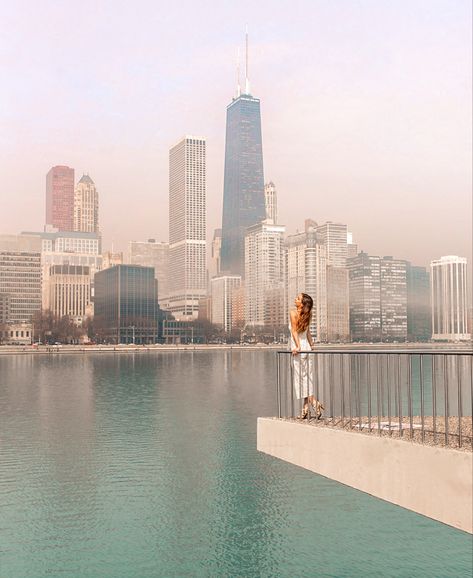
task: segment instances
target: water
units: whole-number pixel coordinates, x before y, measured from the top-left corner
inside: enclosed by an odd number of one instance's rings
[[[450,577],[472,576],[472,536],[256,452],[256,416],[276,414],[274,352],[198,352],[0,357],[0,577],[5,578],[82,577],[107,578],[131,578],[199,576],[280,577],[312,576],[331,577]]]

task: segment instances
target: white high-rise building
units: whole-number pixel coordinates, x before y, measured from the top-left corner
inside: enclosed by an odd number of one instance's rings
[[[87,175],[83,175],[76,186],[74,194],[74,231],[87,232],[92,232],[97,233],[99,230],[98,213],[99,209],[98,194],[95,184],[91,178]]]
[[[351,258],[356,256],[358,253],[358,246],[353,240],[353,235],[351,232],[347,232],[347,258]]]
[[[89,267],[85,266],[67,265],[54,265],[50,267],[48,287],[49,287],[49,299],[47,307],[57,318],[68,316],[78,325],[82,323],[87,315],[91,315],[91,279]]]
[[[41,247],[42,277],[42,309],[49,309],[51,305],[50,273],[53,266],[70,266],[86,268],[90,276],[90,294],[92,300],[94,293],[94,274],[103,268],[103,258],[101,252],[101,241],[99,233],[58,231],[50,232],[25,232],[21,235],[40,237]],[[87,314],[93,313],[93,305],[90,299],[87,308]]]
[[[305,231],[287,237],[286,241],[287,261],[287,302],[288,310],[293,309],[295,297],[302,292],[306,293],[312,297],[314,303],[311,326],[311,333],[316,341],[325,341],[327,337],[327,267],[326,248],[324,244],[319,242],[316,230],[317,224],[313,221],[307,220],[305,224]]]
[[[347,241],[348,237],[347,230],[347,225],[338,223],[326,222],[325,224],[315,227],[320,241],[326,246],[327,252],[327,264],[336,267],[346,267],[347,251]]]
[[[154,238],[147,241],[131,241],[129,245],[129,263],[132,264],[145,266],[154,268],[156,278],[158,285],[158,301],[162,309],[166,308],[168,294],[169,266],[169,243],[163,242],[157,242]]]
[[[247,325],[263,326],[268,322],[266,312],[269,306],[268,300],[272,294],[276,294],[277,302],[281,302],[279,296],[285,287],[285,253],[284,242],[285,226],[272,224],[268,221],[264,221],[247,229],[245,240],[245,316]],[[273,313],[273,317],[284,319],[288,317],[284,310],[277,314]],[[285,310],[283,298],[282,305]]]
[[[326,246],[327,270],[327,341],[345,341],[349,339],[349,286],[347,266],[348,243],[349,237],[346,224],[334,223],[329,221],[317,227],[317,236],[320,242]]]
[[[467,340],[471,337],[467,330],[468,304],[467,275],[467,259],[456,256],[445,256],[431,262],[432,320],[432,340],[446,340],[450,341]]]
[[[232,330],[232,324],[233,312],[232,307],[233,303],[234,291],[241,286],[241,276],[225,275],[212,278],[210,283],[211,287],[211,322],[221,328],[227,333]]]
[[[215,229],[211,247],[211,255],[209,267],[209,281],[214,277],[219,276],[221,272],[220,262],[221,258],[222,229],[220,227],[219,229]]]
[[[206,256],[206,141],[202,137],[186,136],[170,149],[169,182],[169,291],[168,308],[177,320],[188,320],[197,318],[199,300],[205,296],[207,287]]]
[[[269,182],[264,185],[265,208],[266,210],[266,220],[270,220],[273,224],[277,224],[277,193],[276,188],[273,182]]]

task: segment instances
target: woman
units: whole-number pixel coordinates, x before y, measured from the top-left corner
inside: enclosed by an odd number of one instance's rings
[[[313,300],[307,293],[300,293],[295,299],[296,310],[290,312],[291,347],[293,359],[293,385],[296,399],[303,399],[303,409],[297,419],[307,419],[309,416],[309,403],[314,408],[317,419],[320,419],[324,406],[315,398],[314,383],[315,379],[313,358],[314,357],[300,352],[311,351],[314,347],[314,343],[310,331],[310,325],[312,314]]]

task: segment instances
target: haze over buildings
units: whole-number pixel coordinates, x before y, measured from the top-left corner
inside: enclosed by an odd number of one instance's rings
[[[80,9],[93,15],[81,32],[81,44],[66,42],[52,30],[66,30],[77,16],[75,5],[46,2],[9,3],[3,9],[4,76],[9,79],[1,95],[0,118],[6,138],[0,142],[3,191],[0,231],[14,234],[21,230],[39,230],[38,215],[43,213],[43,176],[53,164],[75,167],[77,176],[89,171],[100,191],[102,215],[99,223],[105,239],[124,252],[130,239],[167,239],[167,150],[178,134],[206,134],[208,146],[208,230],[220,227],[224,172],[225,104],[235,85],[235,56],[246,20],[250,30],[250,62],[251,92],[261,98],[265,171],[279,189],[279,213],[291,234],[309,214],[319,222],[331,220],[350,224],[360,247],[371,254],[394,255],[424,266],[442,254],[464,255],[471,263],[471,143],[472,7],[470,1],[438,3],[414,0],[408,4],[380,2],[315,2],[239,3],[238,15],[230,19],[228,4],[213,1],[201,6],[188,2],[167,6],[165,17],[159,6],[144,0],[135,5],[120,4],[105,12],[85,0]],[[140,42],[133,41],[129,29],[139,30]],[[176,32],[187,41],[176,49]]]
[[[400,166],[390,148],[397,138],[386,130],[378,141],[368,118],[358,118],[355,110],[346,108],[347,94],[339,88],[321,110],[325,92],[321,90],[306,109],[304,123],[290,137],[279,139],[288,128],[287,119],[297,119],[304,97],[296,90],[281,104],[278,93],[287,91],[289,78],[272,77],[271,82],[277,89],[266,93],[262,115],[260,99],[253,96],[249,81],[249,64],[255,62],[253,77],[264,86],[272,60],[260,61],[261,42],[249,51],[247,33],[243,85],[238,65],[235,97],[227,107],[225,142],[223,124],[216,132],[215,113],[225,108],[218,87],[208,93],[217,104],[205,113],[187,114],[202,94],[182,92],[183,99],[171,126],[165,121],[174,108],[171,104],[162,121],[162,131],[173,131],[164,148],[159,138],[152,144],[158,167],[160,155],[176,137],[183,117],[186,123],[184,134],[195,125],[212,134],[210,145],[204,137],[185,136],[169,152],[167,199],[163,202],[159,175],[153,174],[154,197],[143,202],[140,192],[149,175],[146,144],[139,146],[143,159],[132,167],[134,180],[127,188],[125,212],[120,212],[120,189],[99,177],[101,195],[99,228],[99,196],[93,179],[85,173],[74,186],[75,168],[55,164],[46,175],[46,232],[30,234],[42,239],[42,304],[59,317],[65,315],[79,323],[85,315],[93,315],[94,275],[101,270],[129,263],[153,268],[159,302],[176,340],[181,330],[193,335],[192,320],[215,320],[220,330],[230,333],[235,326],[286,331],[288,313],[296,293],[306,291],[314,297],[313,333],[317,340],[335,342],[353,339],[365,340],[429,339],[429,324],[425,317],[430,279],[422,267],[410,265],[418,249],[433,258],[465,243],[455,240],[464,211],[458,203],[455,221],[447,216],[455,196],[472,174],[460,166],[462,155],[455,155],[456,174],[447,183],[456,190],[443,197],[441,232],[435,239],[420,233],[435,200],[435,187],[442,181],[441,174],[430,186],[430,197],[415,210],[415,180],[429,181],[440,164],[437,160],[424,168],[418,153],[415,157],[415,179],[405,181],[409,166]],[[328,134],[322,111],[328,116],[337,109],[346,126],[355,126],[356,147],[350,150],[340,144],[336,118]],[[416,242],[408,243],[409,255],[394,251],[383,251],[392,222],[396,224],[396,243],[404,244],[414,230]],[[139,238],[158,237],[147,241],[123,243],[123,231],[129,231],[139,225]],[[366,141],[375,143],[361,169],[354,161]],[[115,220],[115,227],[105,237],[107,251],[102,252],[102,219]],[[466,332],[437,330],[440,339],[464,339]],[[207,195],[208,173],[211,177],[211,228],[207,228]],[[4,293],[0,305],[0,319],[9,311],[12,295]],[[263,158],[269,150],[271,180],[264,184]],[[366,196],[373,173],[378,174],[377,197]],[[69,152],[72,138],[57,151],[49,166]],[[117,150],[127,146],[129,131],[125,129],[116,140]],[[392,102],[392,98],[377,96],[372,100],[371,114],[381,102]],[[337,142],[337,159],[324,157],[332,142]],[[128,158],[115,167],[126,182]],[[449,286],[441,284],[442,300],[449,299]],[[207,243],[211,230],[215,231],[208,260]],[[409,184],[409,195],[405,194],[392,188]],[[161,220],[167,212],[169,237]],[[178,78],[191,82],[191,70]],[[442,242],[441,251],[434,251],[438,236]],[[431,135],[430,152],[439,144]],[[383,216],[383,203],[388,203],[391,211]],[[345,190],[337,189],[346,173]],[[207,150],[212,150],[212,163],[207,163]],[[315,117],[317,130],[311,132],[310,125]],[[403,161],[412,155],[402,148]],[[374,232],[369,243],[364,230]],[[280,226],[290,218],[293,227]],[[100,174],[103,160],[93,169]],[[413,141],[406,134],[402,146]],[[89,137],[87,154],[93,158]],[[376,172],[384,164],[387,174]],[[385,147],[377,158],[380,141]],[[305,219],[304,233],[297,231]],[[271,137],[262,141],[267,129]],[[299,63],[290,70],[296,75]],[[471,223],[462,230],[471,232]],[[470,304],[465,296],[465,312]],[[371,257],[386,254],[397,257]],[[360,208],[364,224],[360,227]],[[104,212],[103,201],[110,203]],[[215,180],[220,169],[221,181]]]

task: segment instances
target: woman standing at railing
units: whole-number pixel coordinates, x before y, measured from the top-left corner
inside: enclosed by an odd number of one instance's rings
[[[290,324],[292,359],[293,361],[293,385],[296,399],[303,399],[303,407],[298,419],[307,419],[309,416],[309,403],[314,408],[317,419],[320,419],[324,407],[321,402],[315,398],[315,377],[313,360],[313,356],[302,353],[314,349],[314,343],[310,331],[310,325],[312,314],[313,300],[307,293],[300,293],[295,299],[296,310],[290,312]]]

